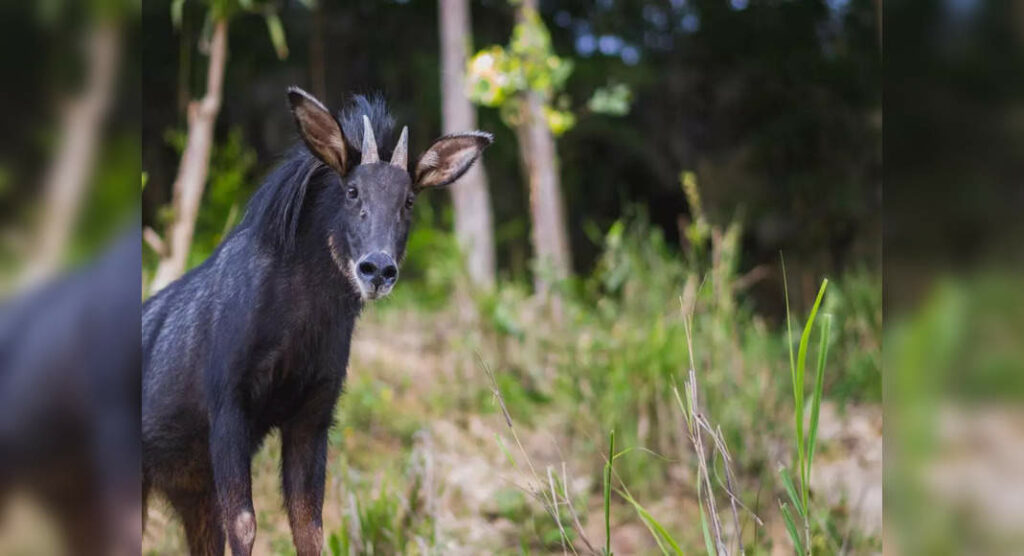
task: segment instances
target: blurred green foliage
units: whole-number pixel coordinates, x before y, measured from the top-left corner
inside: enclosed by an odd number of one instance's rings
[[[284,27],[278,11],[278,3],[273,1],[247,0],[204,0],[201,2],[207,9],[203,32],[204,37],[209,38],[212,31],[212,26],[215,21],[222,20],[230,20],[237,16],[248,14],[257,14],[262,16],[266,23],[266,30],[278,58],[282,60],[287,59],[289,52]],[[171,20],[176,28],[181,28],[186,0],[171,0],[170,5]],[[302,3],[310,7],[314,0],[304,0]]]
[[[625,116],[629,111],[633,96],[630,88],[626,84],[619,83],[596,89],[587,104],[588,109],[596,113],[618,116]]]
[[[468,61],[467,80],[467,93],[470,99],[481,105],[501,108],[502,119],[512,128],[520,124],[520,100],[518,93],[531,90],[540,94],[546,105],[546,115],[549,126],[555,135],[560,135],[575,125],[575,118],[570,111],[554,108],[551,103],[564,86],[573,69],[573,61],[554,55],[549,32],[535,10],[525,10],[523,20],[515,25],[509,47],[494,46],[481,50]]]
[[[657,2],[627,0],[605,3],[540,3],[542,32],[524,28],[514,42],[517,6],[504,2],[473,3],[471,44],[498,45],[506,58],[514,57],[513,47],[530,54],[536,71],[550,71],[541,52],[558,57],[557,71],[537,83],[552,90],[548,115],[556,129],[573,129],[557,142],[575,270],[589,275],[602,249],[584,230],[592,226],[605,232],[632,204],[646,205],[650,221],[675,245],[683,230],[678,221],[680,213],[694,221],[686,195],[678,188],[679,170],[692,170],[704,187],[704,209],[710,222],[729,222],[742,210],[740,272],[766,265],[773,270],[781,249],[805,276],[793,281],[801,299],[813,296],[811,278],[862,265],[877,271],[880,254],[880,65],[876,4],[871,0],[840,2]],[[289,84],[304,85],[336,110],[351,93],[383,91],[401,124],[409,124],[414,151],[441,134],[436,1],[351,2],[320,0],[314,9],[297,2],[275,4],[291,48],[285,61],[267,38],[267,23],[259,12],[240,12],[232,19],[224,104],[215,136],[220,143],[238,125],[258,156],[257,174],[265,173],[296,136],[282,93]],[[184,2],[180,27],[175,25],[167,3],[142,3],[145,98],[143,156],[151,180],[144,193],[143,222],[155,228],[158,209],[169,202],[179,155],[161,139],[165,129],[183,126],[184,102],[202,92],[204,61],[202,31],[209,4],[197,0]],[[528,204],[514,131],[501,123],[501,109],[482,109],[478,127],[496,134],[485,160],[492,192],[499,272],[518,279],[529,273]],[[778,285],[767,279],[750,291],[761,311],[777,319],[781,314]],[[628,97],[629,113],[620,118],[591,117],[595,113],[620,114]],[[502,70],[521,77],[519,86],[526,88],[524,68]],[[495,88],[513,96],[510,81]]]
[[[353,376],[345,383],[346,401],[339,409],[338,419],[342,426],[339,442],[346,442],[350,440],[349,436],[358,431],[383,438],[394,438],[406,448],[412,447],[413,436],[422,425],[415,414],[395,409],[396,395],[395,389],[392,385],[372,376]],[[358,454],[359,450],[345,450],[355,452],[350,456],[355,462],[365,463]],[[353,448],[356,446],[346,444],[345,448]]]
[[[1024,324],[1024,299],[1019,271],[984,267],[962,275],[933,277],[914,308],[887,317],[884,352],[886,405],[885,520],[894,534],[886,542],[906,553],[1014,553],[1022,543],[1017,517],[1006,519],[1009,492],[1020,487],[1021,475],[1011,462],[1019,442],[1020,402],[1024,397],[1024,353],[1019,332]]]
[[[834,346],[829,354],[832,361],[831,368],[838,368],[841,372],[830,372],[826,378],[828,391],[833,398],[841,402],[882,402],[882,357],[883,318],[882,303],[882,277],[877,273],[860,266],[848,271],[830,283],[829,295],[825,300],[823,311],[833,315]]]
[[[467,63],[467,96],[479,105],[499,108],[503,120],[509,127],[517,127],[521,122],[521,92],[533,91],[542,97],[547,125],[555,136],[559,136],[576,126],[577,116],[572,112],[570,97],[563,92],[574,67],[572,59],[560,57],[554,53],[550,33],[536,10],[526,9],[520,22],[515,25],[508,47],[492,46],[477,52]],[[592,112],[620,116],[628,113],[632,96],[628,85],[620,84],[596,90],[587,105]]]
[[[670,459],[688,451],[688,443],[674,410],[673,386],[678,386],[689,366],[683,299],[688,291],[695,293],[693,341],[704,403],[716,417],[730,446],[743,446],[733,454],[741,472],[751,476],[773,467],[771,439],[785,433],[792,409],[787,397],[786,335],[752,312],[750,303],[736,289],[735,261],[739,234],[712,229],[704,261],[667,243],[659,229],[653,228],[640,208],[613,225],[604,238],[602,255],[593,274],[568,287],[566,321],[559,329],[531,315],[531,303],[525,288],[509,284],[482,301],[485,322],[500,347],[493,355],[502,371],[496,376],[510,411],[529,424],[538,407],[550,406],[568,414],[567,421],[582,450],[595,448],[587,439],[595,431],[616,428],[623,446],[645,446]],[[824,310],[840,315],[829,341],[835,346],[824,396],[842,402],[878,401],[881,395],[880,338],[881,293],[871,290],[878,279],[865,272],[837,278],[836,296]],[[643,494],[656,491],[666,481],[664,461],[638,451],[615,465],[626,482]]]
[[[415,451],[407,463],[405,471],[400,480],[401,487],[389,483],[387,477],[371,480],[343,464],[340,471],[348,494],[347,507],[340,526],[325,533],[327,540],[325,549],[333,556],[343,556],[351,554],[417,554],[425,556],[432,553],[429,547],[435,546],[435,532],[434,517],[424,507],[423,463]]]

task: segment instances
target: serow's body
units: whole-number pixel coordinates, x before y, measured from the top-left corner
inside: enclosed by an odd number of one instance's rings
[[[473,132],[439,138],[408,168],[407,129],[390,150],[393,122],[382,102],[359,98],[337,118],[307,93],[292,87],[288,95],[302,141],[254,194],[243,220],[207,261],[144,302],[142,320],[143,348],[142,422],[144,495],[155,489],[165,497],[182,520],[192,554],[223,554],[226,539],[234,554],[250,554],[257,530],[251,494],[251,458],[272,428],[281,430],[282,490],[296,549],[299,555],[320,555],[323,537],[321,520],[328,432],[346,371],[351,335],[364,302],[387,295],[396,281],[406,243],[414,198],[422,189],[450,184],[467,170],[492,139],[487,133]]]

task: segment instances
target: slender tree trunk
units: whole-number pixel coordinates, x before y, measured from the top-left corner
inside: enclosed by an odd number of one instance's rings
[[[455,219],[455,235],[465,255],[468,273],[474,286],[489,289],[493,287],[495,280],[495,261],[492,217],[487,179],[482,161],[478,161],[463,177],[451,186]],[[471,35],[469,0],[439,0],[439,15],[441,46],[441,75],[443,130],[445,134],[474,130],[477,125],[475,108],[466,95],[465,71]]]
[[[43,213],[35,239],[36,242],[21,279],[24,284],[32,283],[50,276],[59,268],[89,180],[92,174],[103,125],[113,96],[119,60],[120,30],[118,24],[109,21],[95,23],[86,35],[86,78],[83,91],[65,106],[61,118],[61,137],[57,153],[44,181]]]
[[[200,203],[207,178],[209,161],[213,145],[213,135],[216,118],[220,108],[228,45],[228,24],[226,20],[216,21],[211,41],[206,94],[202,99],[190,102],[188,109],[188,136],[173,189],[174,218],[167,231],[166,252],[161,254],[161,259],[151,286],[151,292],[155,293],[184,273]]]
[[[544,297],[550,290],[549,280],[559,280],[571,275],[571,258],[555,140],[547,123],[544,111],[545,101],[537,91],[527,91],[522,97],[521,122],[517,130],[521,154],[527,168],[532,226],[532,240],[535,260],[534,279],[536,292]],[[528,13],[537,11],[537,0],[522,0],[517,15],[517,21],[521,23],[526,20]]]
[[[532,239],[535,261],[534,283],[537,294],[546,295],[550,288],[549,280],[561,280],[571,275],[571,260],[560,181],[560,175],[555,141],[544,115],[544,102],[539,93],[530,91],[524,95],[521,115],[522,121],[517,132],[522,156],[526,163],[529,186],[529,199],[532,222]]]

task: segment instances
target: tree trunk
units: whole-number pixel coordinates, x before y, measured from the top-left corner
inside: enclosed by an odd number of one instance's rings
[[[103,126],[113,96],[119,60],[120,30],[118,24],[108,21],[97,23],[88,31],[86,49],[86,78],[83,91],[64,108],[61,119],[61,139],[54,161],[45,178],[44,189],[43,212],[35,239],[36,243],[21,278],[23,284],[34,283],[51,275],[59,268],[93,168]]]
[[[200,203],[207,178],[209,161],[213,145],[214,127],[221,103],[224,73],[226,65],[228,24],[225,19],[216,22],[211,40],[206,93],[202,99],[190,102],[188,109],[188,137],[173,188],[173,220],[168,229],[167,253],[163,253],[151,286],[151,292],[155,293],[182,275],[186,269],[187,260]]]
[[[532,239],[534,254],[534,281],[536,293],[546,297],[550,290],[550,280],[558,281],[571,275],[571,259],[555,140],[546,120],[544,111],[545,99],[537,91],[528,91],[521,96],[520,123],[516,130],[522,158],[527,170],[532,224]],[[516,15],[517,22],[522,24],[527,18],[527,14],[537,11],[537,0],[523,0]],[[561,312],[556,304],[555,313]]]
[[[487,179],[482,161],[478,161],[463,177],[451,186],[454,209],[456,238],[466,258],[468,275],[474,286],[486,289],[492,288],[495,282],[495,261],[492,217]],[[475,108],[466,95],[465,71],[471,34],[469,0],[439,0],[439,16],[441,44],[441,75],[443,132],[447,134],[472,130],[477,126]]]
[[[523,95],[522,121],[517,132],[522,156],[526,164],[529,186],[529,199],[532,222],[532,239],[535,260],[534,279],[536,292],[545,296],[550,290],[550,280],[561,280],[571,275],[571,260],[560,181],[560,176],[555,141],[544,116],[544,102],[539,93],[531,91]]]

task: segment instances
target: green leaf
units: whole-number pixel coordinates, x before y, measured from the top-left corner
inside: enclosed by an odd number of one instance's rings
[[[803,556],[805,552],[794,521],[788,506],[784,503],[781,504],[781,509],[786,528],[794,545],[795,550],[799,556]]]
[[[704,510],[703,505],[700,505],[700,512],[702,531],[703,536],[707,553],[710,556],[715,556],[716,552],[709,528]]]
[[[780,257],[784,286],[784,291],[786,310],[786,321],[787,331],[786,342],[788,349],[790,363],[791,379],[794,397],[795,431],[797,438],[797,456],[802,468],[803,450],[803,425],[802,421],[803,401],[803,386],[802,381],[798,381],[792,339],[791,313],[788,292],[788,281],[784,258],[780,251]]]
[[[610,432],[609,447],[609,458],[605,465],[604,474],[604,511],[606,539],[605,546],[605,554],[611,555],[610,542],[611,535],[610,520],[610,501],[612,468],[615,457],[614,448],[615,450],[615,432],[613,428]]]
[[[828,349],[832,318],[832,314],[824,314],[819,343],[815,388],[812,399],[812,409],[810,425],[808,433],[807,454],[803,479],[803,483],[809,483],[813,457],[815,452],[816,439],[818,428],[820,408],[823,394],[823,378]]]
[[[269,34],[277,55],[280,60],[284,60],[288,57],[289,53],[284,30],[281,20],[277,13],[273,12],[269,12],[265,14],[265,18]]]
[[[684,553],[678,543],[668,532],[663,525],[658,522],[648,511],[631,498],[627,498],[634,507],[637,512],[648,526],[649,530],[652,530],[655,534],[655,539],[659,541],[658,543],[662,548],[663,553],[670,553],[664,548],[663,543],[668,545],[672,549],[672,553],[682,556]]]
[[[576,122],[576,116],[568,111],[563,111],[554,109],[549,106],[544,106],[544,112],[545,118],[549,128],[555,137],[559,137],[574,127]]]
[[[803,513],[806,517],[806,509],[808,501],[808,486],[803,479],[803,470],[805,470],[807,450],[804,440],[805,436],[803,432],[803,392],[806,364],[807,349],[812,328],[819,308],[828,284],[827,277],[822,283],[802,333],[798,349],[797,360],[796,381],[799,386],[800,394],[796,407],[799,417],[797,422],[798,426],[799,463],[798,468],[801,478],[801,488]]]
[[[211,8],[208,12],[208,16],[213,20],[229,20],[236,12],[239,5],[246,9],[246,0],[240,0],[236,2],[232,0],[212,0],[211,4]]]
[[[588,102],[587,106],[591,111],[596,113],[614,116],[622,116],[628,114],[632,98],[632,93],[629,87],[624,84],[616,84],[596,89]]]
[[[179,29],[181,27],[183,15],[183,8],[185,0],[172,0],[170,7],[171,11],[172,24],[175,29]]]
[[[671,535],[663,525],[658,522],[655,518],[626,491],[616,490],[621,496],[632,505],[637,513],[642,519],[661,549],[664,554],[670,554],[665,547],[666,544],[672,549],[672,553],[681,556],[684,554],[678,543]]]
[[[807,321],[805,325],[802,333],[797,356],[797,375],[798,381],[802,386],[805,372],[807,349],[812,328],[819,308],[828,284],[828,278],[823,280]]]
[[[508,460],[512,464],[510,465],[516,466],[516,462],[512,454],[507,448],[500,435],[499,436],[496,432],[495,437],[500,448]]]
[[[791,479],[786,469],[784,468],[780,468],[779,472],[783,486],[787,493],[791,501],[801,516],[804,516],[806,513],[803,508],[800,497],[799,497]]]
[[[342,556],[341,541],[336,533],[331,533],[328,543],[332,556]]]

